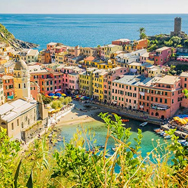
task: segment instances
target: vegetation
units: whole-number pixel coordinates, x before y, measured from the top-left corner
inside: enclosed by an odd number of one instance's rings
[[[147,32],[144,30],[146,29],[142,27],[142,28],[139,29],[140,37],[140,39],[144,39],[148,37],[147,36],[145,32]]]
[[[5,131],[0,132],[1,143],[0,158],[0,162],[1,172],[0,177],[1,187],[35,187],[39,188],[44,187],[52,188],[61,187],[78,187],[82,188],[109,187],[118,188],[135,187],[146,187],[150,188],[161,187],[188,187],[188,152],[186,147],[182,147],[174,133],[175,129],[168,132],[171,136],[171,143],[167,142],[161,144],[159,140],[155,142],[152,138],[151,143],[155,148],[144,157],[143,159],[141,151],[142,131],[138,128],[138,133],[136,138],[134,138],[134,144],[130,142],[130,137],[131,135],[130,128],[124,128],[120,117],[116,115],[114,121],[107,113],[103,114],[101,112],[100,116],[106,124],[107,130],[107,134],[104,149],[100,151],[96,146],[96,141],[90,131],[84,130],[78,130],[71,141],[65,145],[61,152],[51,150],[51,147],[46,136],[40,140],[36,140],[34,144],[22,155],[17,155],[20,148],[16,141],[11,141],[6,135]],[[109,139],[113,139],[115,142],[115,150],[113,155],[109,156],[107,148]],[[95,150],[91,151],[91,150],[95,145]],[[119,170],[114,169],[119,166]]]
[[[56,110],[57,109],[64,107],[63,106],[61,101],[59,100],[55,100],[51,102],[51,107]]]
[[[1,34],[3,34],[5,38],[10,39],[14,39],[14,37],[6,28],[6,27],[1,24],[0,25],[0,41],[6,42],[4,38],[3,38]]]
[[[180,37],[176,36],[170,37],[166,35],[160,34],[162,35],[158,35],[151,37],[150,38],[148,47],[148,51],[152,51],[157,49],[158,48],[165,46],[177,48],[180,47],[186,47],[187,49],[188,45],[188,40],[185,40]]]
[[[46,104],[50,104],[52,101],[52,99],[43,95],[42,94],[42,99],[45,105]]]

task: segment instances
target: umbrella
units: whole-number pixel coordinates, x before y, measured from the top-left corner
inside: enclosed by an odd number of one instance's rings
[[[54,96],[54,93],[49,93],[48,96]]]
[[[86,98],[87,97],[83,96],[79,99],[84,100],[86,100]]]
[[[59,93],[56,93],[55,96],[59,97],[63,96]]]

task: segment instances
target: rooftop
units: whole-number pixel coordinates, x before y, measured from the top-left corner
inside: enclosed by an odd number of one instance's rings
[[[116,41],[127,42],[131,41],[128,39],[117,39],[119,40],[114,40]]]
[[[36,105],[36,101],[31,102],[27,102],[27,101],[20,99],[18,99],[10,103],[6,103],[1,106],[0,107],[0,113],[1,119],[8,122],[19,116],[19,115],[28,110]]]
[[[117,80],[115,80],[112,82],[121,84],[130,85],[137,86],[141,84],[142,86],[142,84],[144,85],[152,79],[153,78],[145,78],[144,76],[138,75],[134,76],[136,75],[124,75],[121,79]]]
[[[188,77],[188,72],[183,72],[179,75],[182,77]]]
[[[51,42],[46,45],[57,45],[57,43],[53,42]]]
[[[156,52],[159,52],[170,49],[170,47],[164,47],[157,49]]]
[[[163,77],[156,83],[163,84],[170,84],[170,85],[174,84],[178,81],[180,80],[178,76],[171,76],[167,75]]]

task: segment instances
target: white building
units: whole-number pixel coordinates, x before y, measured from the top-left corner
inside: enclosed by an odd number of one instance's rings
[[[130,53],[121,53],[119,54],[115,57],[116,61],[122,64],[122,63],[125,64],[129,64],[133,62],[140,62],[140,56],[146,53],[147,51],[147,49],[140,49],[142,50],[138,50]]]

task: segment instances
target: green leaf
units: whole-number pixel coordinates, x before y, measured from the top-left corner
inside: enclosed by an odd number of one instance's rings
[[[28,181],[26,185],[27,188],[33,188],[33,184],[32,175],[32,170]]]
[[[17,188],[17,182],[20,168],[22,161],[21,159],[20,161],[17,168],[14,178],[14,188]]]

